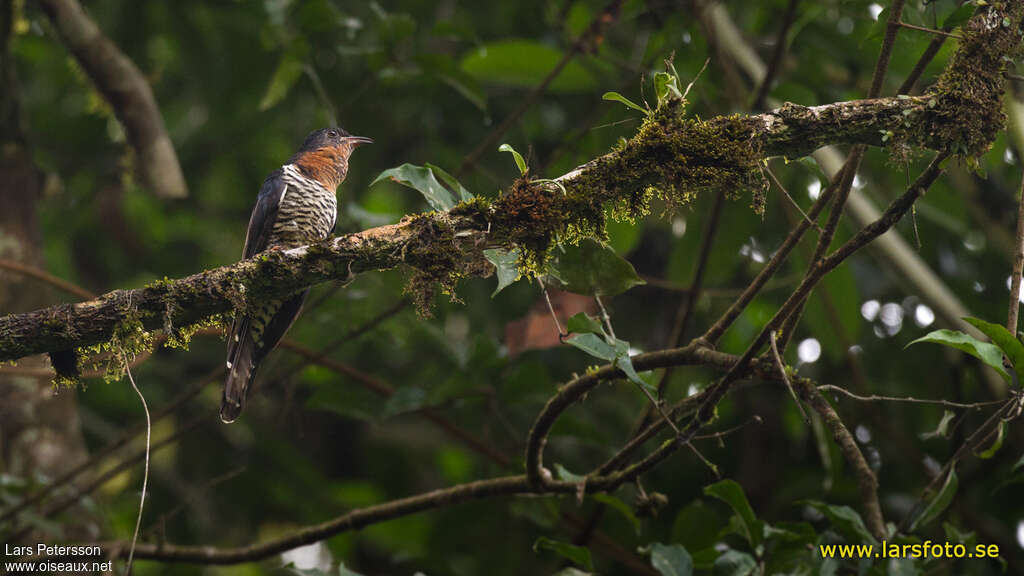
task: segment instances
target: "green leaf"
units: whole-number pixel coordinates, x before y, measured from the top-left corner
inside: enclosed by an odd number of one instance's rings
[[[617,92],[610,91],[603,94],[602,98],[603,100],[620,102],[628,107],[644,113],[646,115],[650,113],[647,109],[635,103]]]
[[[963,319],[969,323],[989,337],[1002,351],[1008,358],[1015,371],[1018,383],[1024,384],[1024,345],[1011,333],[1005,327],[976,318],[967,317]]]
[[[667,72],[660,72],[655,74],[654,81],[655,92],[657,97],[659,106],[670,99],[681,98],[682,95],[677,86],[677,78],[673,75]]]
[[[400,166],[383,171],[370,185],[389,179],[403,185],[419,191],[426,199],[433,209],[441,211],[449,210],[460,202],[456,195],[441,185],[435,177],[433,171],[427,167],[405,163]]]
[[[627,378],[653,395],[657,393],[655,388],[641,378],[635,370],[629,355],[629,342],[617,339],[610,343],[608,337],[589,332],[580,334],[575,334],[564,341],[594,357],[614,363],[627,377]]]
[[[555,463],[554,466],[557,475],[560,480],[573,483],[580,483],[586,480],[586,476],[575,474],[570,471],[560,463]]]
[[[730,479],[725,479],[704,488],[704,494],[720,499],[731,507],[739,519],[743,531],[743,535],[752,548],[756,549],[761,543],[763,538],[763,523],[758,520],[743,491],[742,487],[736,482]]]
[[[632,508],[620,499],[612,495],[605,493],[597,493],[590,496],[592,499],[608,506],[616,510],[632,524],[636,535],[640,535],[641,527],[640,521],[636,516]]]
[[[475,196],[464,187],[456,178],[440,167],[430,163],[426,163],[425,166],[431,169],[435,176],[440,179],[443,184],[451,191],[456,193],[460,201],[465,202],[473,199]]]
[[[941,26],[943,29],[948,30],[959,27],[968,21],[975,11],[976,7],[973,3],[967,2],[955,9],[947,16],[943,20]]]
[[[645,283],[637,274],[632,265],[608,246],[593,239],[584,239],[576,246],[563,246],[550,265],[550,272],[562,285],[563,290],[580,294],[604,296],[611,296],[619,294],[635,286]]]
[[[718,541],[718,532],[724,522],[717,505],[713,506],[705,505],[704,500],[697,498],[686,505],[675,517],[671,534],[671,540],[680,543],[690,550],[699,551],[712,546]]]
[[[879,14],[877,18],[870,27],[866,36],[862,39],[862,43],[867,40],[877,38],[881,38],[884,34],[887,28],[887,23],[889,11],[889,7],[885,7]]]
[[[739,551],[730,549],[719,556],[715,561],[713,567],[713,574],[716,576],[748,576],[756,573],[757,567],[756,560],[749,554]]]
[[[520,276],[520,274],[517,264],[519,260],[519,250],[514,250],[508,251],[501,249],[487,249],[482,252],[486,259],[492,263],[495,267],[498,284],[491,296],[492,298],[505,288],[518,280]]]
[[[567,322],[567,329],[570,333],[585,334],[583,333],[604,334],[602,323],[598,318],[590,316],[584,312],[580,312],[569,318]]]
[[[990,459],[996,454],[1003,444],[1005,434],[1006,422],[1001,420],[996,433],[996,437],[990,445],[986,449],[975,454],[980,458],[985,459]]]
[[[461,60],[460,67],[466,74],[480,82],[528,88],[538,86],[560,62],[564,55],[561,50],[540,42],[524,40],[507,40],[484,44],[466,54]],[[548,86],[548,93],[581,93],[595,90],[599,86],[594,74],[576,58],[568,62],[559,74]],[[598,63],[590,69],[601,68],[602,64]]]
[[[617,355],[615,361],[616,366],[625,373],[628,379],[642,388],[651,396],[657,397],[657,388],[640,378],[633,366],[631,358],[628,354],[628,342],[618,340],[616,344],[624,344],[624,346],[617,346]]]
[[[976,533],[971,531],[965,532],[961,532],[957,527],[947,522],[943,522],[943,530],[947,541],[954,543],[960,543],[965,545],[968,549],[974,548],[976,540]]]
[[[541,550],[548,550],[556,553],[576,564],[584,567],[589,571],[593,571],[593,566],[590,552],[588,548],[582,546],[578,546],[558,541],[545,537],[539,537],[533,546],[533,551],[538,552]]]
[[[934,431],[920,434],[919,437],[923,440],[927,440],[937,438],[949,438],[949,428],[952,422],[955,417],[955,413],[949,410],[945,410],[942,418]]]
[[[955,468],[951,468],[946,480],[941,489],[909,527],[911,532],[915,531],[919,528],[923,528],[942,514],[952,501],[958,489],[958,478],[955,471]]]
[[[286,51],[282,57],[269,82],[266,90],[259,104],[259,110],[265,111],[273,107],[286,97],[303,72],[304,62],[301,56],[303,51],[299,48],[294,48]]]
[[[510,152],[513,156],[516,164],[522,176],[526,174],[528,170],[527,164],[522,155],[515,150],[509,143],[504,143],[498,147],[498,151]]]
[[[617,356],[617,352],[615,347],[607,342],[604,337],[591,333],[585,333],[583,334],[577,334],[565,339],[565,342],[597,358],[611,362],[615,360]]]
[[[987,342],[983,342],[964,332],[943,329],[934,331],[907,344],[907,347],[920,342],[927,342],[945,345],[965,352],[977,358],[1000,373],[1009,382],[1010,378],[1003,366],[1003,354],[999,347]]]
[[[826,516],[834,529],[852,543],[860,542],[873,544],[877,542],[873,535],[868,531],[859,514],[849,506],[835,506],[816,501],[809,501],[808,504]]]
[[[693,561],[691,556],[687,550],[682,546],[678,544],[666,545],[659,543],[652,543],[650,547],[651,553],[651,565],[663,576],[691,576],[693,573]]]

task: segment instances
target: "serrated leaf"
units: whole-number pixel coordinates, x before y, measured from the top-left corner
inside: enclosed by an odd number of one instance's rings
[[[1005,327],[976,318],[966,317],[963,319],[988,336],[1002,351],[1006,355],[1014,369],[1018,383],[1024,383],[1024,345],[1011,333]]]
[[[603,94],[602,99],[608,101],[616,101],[645,114],[649,114],[649,111],[645,108],[635,103],[617,92],[611,91]]]
[[[584,239],[576,246],[564,246],[550,264],[549,273],[561,283],[561,290],[594,296],[615,296],[633,287],[645,283],[637,274],[632,264],[620,256],[610,247],[592,239]]]
[[[678,544],[666,545],[655,542],[650,545],[651,557],[651,565],[663,576],[691,576],[693,573],[693,560],[687,549]]]
[[[520,273],[517,264],[519,260],[519,250],[514,250],[508,251],[501,249],[487,249],[483,251],[485,258],[495,266],[497,281],[497,287],[491,295],[492,298],[508,286],[519,280]]]
[[[587,333],[600,334],[604,333],[601,321],[597,318],[589,315],[584,312],[580,312],[569,318],[567,322],[567,331],[571,333],[582,334]]]
[[[952,501],[958,488],[958,478],[955,471],[955,468],[951,468],[946,480],[940,490],[910,526],[910,531],[912,532],[924,527],[937,518],[942,514]]]
[[[998,372],[1009,382],[1011,378],[1004,368],[1001,349],[993,344],[981,341],[966,333],[947,329],[934,331],[907,344],[906,348],[917,343],[924,342],[935,343],[951,347],[967,353],[977,358]]]
[[[502,143],[498,149],[500,151],[509,152],[513,155],[515,163],[520,171],[521,175],[525,175],[528,170],[527,164],[522,155],[517,151],[508,143]]]
[[[446,211],[458,204],[459,200],[457,196],[439,183],[431,169],[427,167],[405,163],[400,166],[383,171],[370,185],[372,185],[384,180],[390,180],[416,190],[422,194],[434,210]]]
[[[545,537],[539,537],[533,546],[533,551],[538,552],[542,550],[546,550],[554,552],[576,564],[584,567],[589,571],[593,571],[593,567],[590,550],[582,546],[577,546]]]
[[[756,573],[757,567],[757,561],[749,554],[736,550],[729,549],[722,554],[714,561],[713,570],[714,576],[749,576]]]
[[[1001,421],[996,432],[996,437],[991,444],[981,452],[975,453],[979,458],[986,459],[990,459],[996,454],[1003,444],[1005,433],[1006,423],[1005,421]]]
[[[923,440],[927,440],[935,438],[948,438],[950,425],[955,416],[955,413],[949,410],[945,410],[942,418],[934,431],[923,433],[918,436]]]
[[[723,501],[731,507],[738,518],[742,529],[742,534],[750,545],[752,549],[756,549],[763,541],[763,523],[758,520],[743,491],[742,487],[736,482],[730,479],[724,479],[714,484],[704,487],[704,493]]]

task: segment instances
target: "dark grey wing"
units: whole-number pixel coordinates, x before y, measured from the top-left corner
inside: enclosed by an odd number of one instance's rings
[[[246,260],[267,249],[280,204],[287,191],[287,185],[284,180],[282,170],[278,169],[269,175],[260,188],[256,204],[250,218],[243,255]]]
[[[249,329],[250,319],[245,316],[236,316],[232,324],[228,337],[227,362],[228,376],[225,385],[221,416],[226,423],[232,421],[238,416],[249,384],[255,372],[255,357],[258,352],[258,346],[253,340]],[[270,174],[262,185],[249,222],[243,256],[246,260],[267,249],[280,204],[287,191],[287,186],[283,179],[283,172],[279,169]]]

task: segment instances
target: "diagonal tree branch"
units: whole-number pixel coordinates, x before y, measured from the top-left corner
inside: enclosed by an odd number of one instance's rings
[[[167,134],[161,114],[151,88],[142,73],[99,28],[89,17],[77,0],[39,0],[40,4],[66,47],[86,72],[112,108],[137,156],[136,162],[143,184],[157,196],[163,198],[181,198],[187,196],[187,186],[170,138]]]
[[[934,96],[851,101],[813,107],[790,105],[760,115],[720,117],[705,121],[687,118],[678,102],[661,107],[624,147],[590,162],[557,179],[566,193],[549,186],[519,180],[507,194],[491,203],[480,199],[451,210],[410,217],[399,223],[337,237],[319,244],[286,251],[261,254],[253,259],[139,289],[113,291],[94,300],[0,318],[0,362],[44,352],[94,345],[111,339],[120,325],[146,330],[189,325],[210,316],[244,307],[249,300],[284,296],[320,282],[405,264],[441,279],[456,275],[487,275],[491,269],[481,254],[488,247],[511,247],[524,242],[545,243],[571,226],[594,226],[602,217],[602,204],[636,202],[653,185],[683,184],[686,189],[666,191],[668,201],[681,203],[692,191],[725,186],[756,186],[756,164],[761,158],[782,155],[793,158],[808,154],[823,144],[848,143],[882,144],[882,133],[891,128],[916,144],[940,149],[946,145],[934,136],[957,122],[934,114]]]

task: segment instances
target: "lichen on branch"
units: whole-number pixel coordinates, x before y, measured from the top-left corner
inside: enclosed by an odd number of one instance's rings
[[[684,205],[702,191],[719,188],[733,194],[753,189],[755,209],[763,186],[758,163],[771,156],[800,157],[828,144],[850,144],[918,146],[973,157],[985,152],[1005,123],[1000,106],[1005,91],[1004,64],[1020,51],[1024,2],[994,2],[980,9],[964,27],[964,40],[937,84],[922,96],[870,99],[807,107],[788,104],[767,114],[725,116],[703,120],[686,116],[683,101],[668,102],[646,118],[637,134],[617,148],[554,180],[519,180],[495,200],[478,198],[449,210],[407,217],[397,224],[375,228],[288,251],[265,253],[246,261],[134,290],[118,290],[90,301],[0,317],[0,362],[33,354],[74,349],[109,341],[130,318],[146,331],[192,325],[214,315],[244,310],[253,302],[290,295],[316,283],[404,265],[413,269],[411,287],[421,306],[426,305],[437,282],[449,293],[461,277],[487,275],[491,269],[481,253],[485,248],[523,249],[527,265],[539,265],[553,242],[603,233],[605,215],[635,219],[647,213],[651,200],[658,198],[670,207]]]

